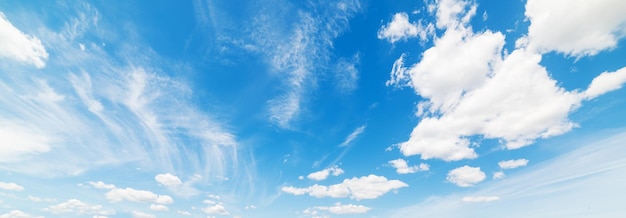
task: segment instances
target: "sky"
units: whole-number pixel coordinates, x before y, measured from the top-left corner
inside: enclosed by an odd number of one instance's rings
[[[487,1],[473,0],[329,0],[307,1],[265,0],[196,0],[182,1],[0,1],[0,218],[49,217],[422,217],[619,217],[626,213],[622,199],[626,192],[626,87],[626,0]]]

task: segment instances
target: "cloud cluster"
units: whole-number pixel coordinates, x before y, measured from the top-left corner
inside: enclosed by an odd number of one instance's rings
[[[116,213],[112,212],[103,210],[103,206],[99,205],[92,205],[88,204],[76,199],[71,199],[67,201],[56,205],[50,206],[44,209],[45,210],[50,212],[54,214],[67,214],[69,213],[79,215],[111,215]]]
[[[158,195],[150,191],[141,190],[137,190],[130,188],[121,189],[119,188],[115,188],[106,193],[105,196],[109,201],[114,202],[128,201],[135,202],[146,202],[158,204],[172,204],[174,201],[170,196],[166,195]]]
[[[407,161],[401,158],[397,158],[399,159],[392,160],[388,162],[391,166],[395,168],[397,173],[400,174],[406,174],[415,173],[421,171],[428,171],[430,168],[429,164],[421,163],[419,165],[409,166]]]
[[[406,40],[410,38],[419,37],[422,41],[426,41],[429,37],[433,35],[435,30],[434,26],[431,22],[425,26],[422,25],[422,22],[417,23],[413,23],[409,22],[408,14],[401,12],[394,15],[391,22],[382,27],[378,32],[377,37],[380,39],[385,39],[391,43],[394,43],[401,40]]]
[[[328,168],[318,171],[311,173],[306,177],[309,178],[309,179],[319,181],[325,180],[329,175],[338,176],[344,173],[344,171],[340,168],[338,166],[334,166],[329,168]]]
[[[316,184],[312,186],[304,188],[298,188],[290,186],[282,187],[282,191],[290,194],[299,195],[307,194],[319,198],[325,197],[340,198],[350,197],[350,198],[358,200],[369,199],[375,199],[392,190],[396,190],[405,187],[409,185],[398,180],[389,180],[385,177],[371,174],[370,175],[357,178],[357,177],[350,179],[346,179],[341,183],[328,186],[320,185]]]

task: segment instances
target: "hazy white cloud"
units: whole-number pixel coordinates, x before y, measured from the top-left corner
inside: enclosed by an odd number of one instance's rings
[[[146,213],[137,211],[132,211],[132,213],[131,213],[133,218],[156,218],[156,216],[151,214]]]
[[[177,214],[186,216],[190,216],[192,214],[190,212],[186,211],[177,210]]]
[[[0,214],[0,218],[35,218],[35,217],[36,216],[32,216],[22,211],[18,210],[12,210],[7,213],[4,214]],[[37,218],[42,218],[44,217],[38,216]]]
[[[0,142],[0,162],[13,162],[21,160],[29,156],[47,152],[50,150],[50,144],[53,139],[49,136],[41,133],[28,124],[20,124],[12,122],[7,122],[2,126],[0,126],[0,137],[3,138],[3,142]]]
[[[603,50],[617,47],[617,42],[626,35],[626,2],[619,0],[606,0],[590,2],[583,0],[556,0],[550,1],[530,0],[526,2],[525,14],[531,22],[528,28],[529,48],[544,52],[556,51],[567,55],[578,56],[594,55]]]
[[[202,209],[202,211],[209,215],[230,215],[230,214],[225,208],[222,204],[214,204],[216,205],[208,206]]]
[[[471,167],[466,165],[452,170],[447,174],[446,180],[461,187],[470,187],[482,181],[486,178],[486,174],[480,170],[480,167]]]
[[[347,59],[343,58],[338,61],[335,68],[335,85],[340,92],[346,93],[350,93],[357,89],[358,87],[359,76],[359,72],[357,66],[360,62],[360,58],[358,54],[355,54],[351,59]]]
[[[42,44],[40,39],[32,35],[25,34],[14,26],[1,11],[0,14],[0,58],[6,58],[33,65],[38,68],[43,68],[48,57],[46,50]]]
[[[15,183],[12,183],[0,182],[0,189],[2,189],[12,191],[23,191],[24,189],[24,187]]]
[[[304,188],[298,188],[290,186],[282,187],[282,191],[285,192],[296,195],[308,194],[315,197],[320,198],[324,197],[341,198],[349,197],[356,200],[371,199],[375,199],[392,190],[396,190],[408,186],[407,184],[398,180],[388,180],[385,176],[369,175],[358,178],[354,177],[351,179],[345,179],[342,183],[326,186],[316,184],[312,186]]]
[[[331,206],[317,206],[313,208],[314,209],[320,210],[327,211],[334,214],[358,214],[367,213],[371,208],[361,205],[356,205],[352,204],[342,205],[342,204],[338,202]]]
[[[525,166],[527,165],[529,161],[526,159],[514,159],[516,160],[512,160],[502,161],[498,162],[499,167],[502,169],[511,169]]]
[[[181,185],[183,184],[181,180],[176,176],[169,173],[165,173],[167,174],[159,174],[155,176],[155,180],[160,184],[167,186],[176,186]]]
[[[397,158],[399,159],[392,160],[388,162],[392,167],[396,168],[396,172],[399,174],[406,174],[415,173],[419,171],[428,171],[430,167],[429,166],[428,164],[422,163],[418,165],[410,166],[409,167],[407,161],[401,158]]]
[[[53,213],[51,214],[67,214],[69,213],[79,215],[110,215],[115,214],[115,212],[107,211],[103,210],[103,206],[99,205],[91,205],[83,202],[76,199],[71,199],[67,201],[56,205],[50,206],[43,210]]]
[[[149,210],[158,211],[169,211],[169,208],[167,206],[163,205],[155,204],[151,204],[149,208],[151,209]]]
[[[247,207],[246,205],[244,209],[248,210],[250,209],[254,209],[258,208],[254,205],[247,205]]]
[[[493,177],[491,178],[496,179],[501,179],[505,178],[506,174],[505,176],[504,172],[500,171],[496,172],[494,172],[493,175]]]
[[[107,184],[101,181],[95,182],[91,181],[89,182],[88,182],[92,187],[100,189],[114,189],[115,187],[115,185],[111,184]]]
[[[406,40],[411,38],[418,37],[423,41],[429,40],[427,39],[434,34],[434,25],[430,24],[423,26],[422,22],[414,23],[409,22],[408,14],[402,12],[394,14],[392,21],[382,27],[378,32],[378,39],[385,39],[391,43],[394,43],[401,40]]]
[[[496,201],[501,199],[497,196],[468,196],[463,198],[462,197],[462,202],[472,203],[485,202]]]
[[[307,178],[318,181],[325,180],[329,175],[338,176],[344,173],[344,171],[340,168],[337,166],[332,166],[334,167],[327,168],[323,170],[318,171],[311,173],[307,176]]]
[[[348,135],[344,141],[339,145],[339,147],[343,147],[348,145],[351,143],[359,136],[365,131],[366,125],[363,125],[355,129],[352,133]]]
[[[44,198],[32,196],[31,197],[29,194],[28,199],[34,202],[53,202],[57,201],[56,199],[52,198]]]
[[[585,99],[592,99],[605,93],[619,89],[626,83],[626,66],[614,72],[604,72],[599,75],[593,79],[589,86],[584,93]]]
[[[158,195],[152,192],[148,191],[141,190],[137,190],[130,188],[121,189],[119,188],[115,188],[105,194],[106,198],[112,202],[130,201],[135,202],[148,202],[158,204],[169,204],[173,203],[173,199],[167,195]]]

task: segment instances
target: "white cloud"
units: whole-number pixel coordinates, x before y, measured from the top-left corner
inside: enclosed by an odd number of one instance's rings
[[[155,180],[159,183],[166,186],[176,186],[181,185],[183,184],[181,180],[176,176],[169,173],[165,173],[167,174],[159,174],[155,176]]]
[[[43,210],[48,211],[54,214],[65,214],[70,213],[78,215],[111,215],[115,213],[113,212],[103,210],[103,206],[99,205],[91,205],[83,202],[76,199],[71,199],[67,201],[56,205],[50,206]]]
[[[217,204],[215,205],[209,206],[202,209],[203,212],[210,215],[230,215],[230,214],[225,208],[222,204]]]
[[[111,184],[107,184],[101,181],[96,182],[90,181],[91,182],[87,182],[93,187],[99,189],[114,189],[115,187],[115,185]]]
[[[408,166],[408,165],[407,161],[401,158],[397,158],[399,159],[392,160],[388,162],[392,167],[396,168],[396,172],[399,174],[406,174],[415,173],[419,171],[425,171],[429,170],[429,165],[427,164],[421,163],[420,165]]]
[[[434,27],[431,23],[423,27],[422,22],[414,23],[409,22],[408,14],[403,12],[394,14],[392,21],[386,25],[382,26],[378,33],[378,39],[385,39],[391,43],[394,43],[401,40],[406,40],[411,38],[418,37],[423,41],[429,40],[427,39],[434,34]]]
[[[43,68],[48,57],[46,50],[42,44],[41,40],[34,36],[25,34],[14,26],[6,17],[3,13],[0,12],[0,57],[7,58],[33,65],[39,68]]]
[[[0,182],[0,189],[2,189],[12,191],[23,191],[24,189],[24,187],[15,183],[12,183]]]
[[[526,9],[525,14],[531,22],[528,28],[529,47],[542,52],[556,51],[567,55],[578,56],[594,55],[603,50],[608,49],[615,48],[619,39],[626,36],[626,2],[619,0],[606,0],[589,2],[584,0],[555,0],[551,1],[529,0],[526,4]]]
[[[455,184],[461,187],[470,187],[482,181],[486,178],[486,174],[480,170],[480,167],[470,167],[466,165],[452,170],[447,174],[446,180],[450,182]]]
[[[495,201],[500,200],[500,197],[496,196],[467,196],[462,199],[462,202],[472,203],[485,202]]]
[[[149,210],[158,211],[169,211],[169,208],[167,206],[163,205],[155,204],[151,204],[149,208],[151,209]]]
[[[92,218],[109,218],[107,216],[97,215],[93,215]]]
[[[355,129],[352,133],[348,135],[344,141],[339,145],[339,147],[343,147],[348,145],[351,143],[359,136],[365,131],[366,126],[364,125],[361,126]]]
[[[505,178],[505,176],[504,172],[500,171],[496,172],[494,172],[493,175],[493,179],[501,179]]]
[[[626,66],[614,72],[604,72],[599,75],[593,79],[589,86],[584,93],[585,99],[592,99],[605,93],[619,89],[626,83]]]
[[[14,162],[25,158],[29,156],[48,152],[50,148],[51,137],[48,136],[37,131],[32,131],[33,127],[29,125],[10,122],[6,122],[3,126],[0,126],[0,137],[4,139],[0,144],[0,162]]]
[[[525,166],[527,165],[529,161],[526,159],[515,159],[517,160],[512,160],[502,161],[498,162],[499,167],[502,169],[511,169]]]
[[[7,213],[3,214],[0,214],[0,218],[35,218],[35,217],[28,214],[22,211],[18,210],[12,210]],[[40,216],[36,218],[42,218]]]
[[[309,208],[305,210],[304,214],[312,214],[314,210],[320,210],[327,211],[334,214],[358,214],[367,213],[371,208],[361,205],[356,205],[352,204],[342,205],[342,204],[338,202],[331,206],[317,206],[313,208]]]
[[[398,180],[389,180],[383,176],[370,175],[357,178],[356,176],[351,179],[345,179],[342,183],[326,186],[316,184],[312,186],[304,188],[296,188],[291,186],[283,187],[281,191],[296,195],[308,194],[315,197],[320,198],[324,197],[341,198],[349,197],[356,200],[371,199],[375,199],[392,190],[396,190],[408,186],[407,184]]]
[[[189,216],[192,214],[190,212],[186,211],[177,210],[177,214],[183,215],[185,216]]]
[[[254,209],[258,208],[254,205],[248,205],[247,207],[246,205],[244,209],[248,210],[250,209]]]
[[[119,188],[115,188],[105,194],[106,198],[112,202],[128,201],[137,202],[148,202],[158,204],[169,204],[173,203],[173,199],[169,196],[165,195],[158,195],[152,192],[148,191],[141,190],[137,190],[130,188],[121,189]]]
[[[359,54],[355,54],[351,59],[343,59],[345,58],[340,59],[336,65],[335,70],[335,85],[339,90],[344,93],[350,93],[357,89],[358,85],[359,77],[359,72],[357,66],[360,60]]]
[[[52,198],[44,198],[32,196],[31,197],[29,194],[28,199],[34,202],[53,202],[57,201],[56,199]]]
[[[324,180],[331,174],[334,176],[338,176],[342,174],[343,174],[344,171],[340,168],[337,166],[332,166],[334,167],[326,168],[326,169],[311,173],[307,176],[307,178],[319,181]]]
[[[132,213],[131,213],[133,218],[156,218],[156,216],[151,214],[146,213],[137,211],[132,211]]]

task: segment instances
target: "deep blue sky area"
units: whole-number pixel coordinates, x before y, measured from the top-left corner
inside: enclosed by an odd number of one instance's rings
[[[264,0],[254,1],[195,0],[191,1],[10,1],[0,2],[0,218],[47,217],[239,217],[619,217],[626,213],[621,199],[626,193],[626,149],[626,61],[626,2],[618,0],[593,1],[575,0],[531,0],[504,2],[472,0],[380,1],[359,0],[317,1]]]

